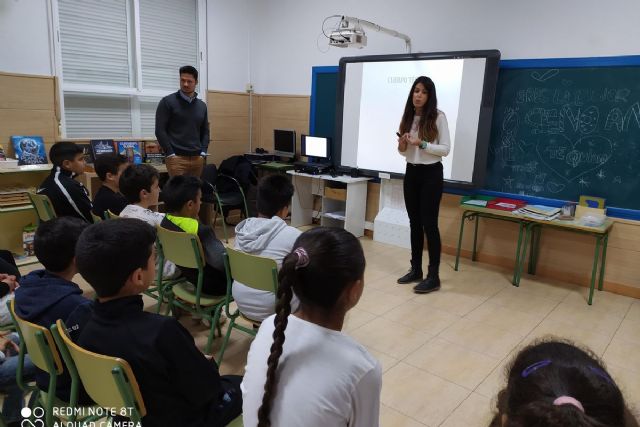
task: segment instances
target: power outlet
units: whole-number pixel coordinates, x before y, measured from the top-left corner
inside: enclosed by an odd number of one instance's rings
[[[248,93],[254,92],[253,91],[253,85],[251,83],[247,83],[245,87],[245,91]]]

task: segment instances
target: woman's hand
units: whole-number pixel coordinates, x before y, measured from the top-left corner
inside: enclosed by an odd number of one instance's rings
[[[421,146],[419,145],[423,142],[418,138],[411,138],[407,137],[407,142],[409,145],[416,146]]]
[[[406,151],[408,146],[409,135],[410,134],[406,133],[404,134],[398,138],[398,149],[401,153]]]

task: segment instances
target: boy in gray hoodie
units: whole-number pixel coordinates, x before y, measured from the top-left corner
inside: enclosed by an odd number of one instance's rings
[[[287,225],[284,219],[288,214],[291,201],[294,191],[294,187],[286,176],[280,175],[269,175],[260,180],[257,189],[257,202],[258,218],[246,218],[236,226],[235,249],[249,254],[271,258],[275,260],[279,269],[285,256],[290,253],[297,238],[301,233],[298,229]],[[276,299],[274,293],[251,288],[234,280],[232,291],[233,297],[242,313],[252,320],[261,321],[275,313]],[[299,302],[294,294],[291,304],[293,313],[297,310]]]

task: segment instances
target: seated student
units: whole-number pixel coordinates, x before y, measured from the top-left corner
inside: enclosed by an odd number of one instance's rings
[[[120,219],[98,223],[86,229],[79,240],[77,262],[81,274],[96,291],[98,298],[92,317],[82,331],[77,343],[87,350],[124,359],[130,364],[141,390],[147,412],[141,423],[145,427],[168,426],[223,426],[241,413],[240,376],[220,376],[215,362],[208,360],[197,348],[191,335],[175,318],[143,311],[142,292],[149,287],[155,277],[155,229],[137,219]]]
[[[163,198],[167,213],[160,225],[168,230],[191,233],[198,236],[203,248],[206,262],[202,289],[204,293],[211,295],[226,295],[227,283],[223,259],[224,245],[216,236],[212,227],[202,224],[198,221],[198,214],[200,210],[202,193],[201,189],[202,183],[198,177],[184,175],[175,175],[165,185],[163,191]],[[198,270],[179,266],[183,276],[193,284],[197,284]]]
[[[59,319],[63,320],[72,331],[72,335],[77,334],[90,315],[93,303],[82,295],[83,291],[71,280],[78,272],[75,261],[75,246],[81,233],[86,228],[87,223],[76,218],[68,217],[58,217],[40,224],[36,231],[34,239],[34,251],[39,262],[43,265],[44,269],[33,271],[23,277],[15,291],[15,312],[20,318],[47,328],[47,329]],[[58,397],[66,401],[69,399],[70,381],[68,377],[58,378],[57,391]],[[40,389],[47,390],[49,377],[45,372],[38,370],[35,381]]]
[[[246,253],[274,259],[279,268],[285,256],[291,252],[295,241],[302,233],[297,229],[287,225],[284,219],[288,214],[294,188],[287,177],[275,174],[267,176],[260,180],[257,190],[257,201],[258,217],[245,219],[236,226],[235,248]],[[275,310],[275,297],[272,292],[256,290],[234,280],[232,291],[234,299],[243,314],[253,320],[261,321],[273,314]],[[291,304],[293,313],[297,310],[299,303],[297,298],[294,294]]]
[[[154,212],[148,208],[157,205],[160,191],[159,184],[159,174],[155,168],[149,165],[143,164],[129,166],[123,171],[119,181],[120,192],[124,195],[129,204],[120,212],[120,217],[125,218],[135,218],[140,219],[155,227],[160,225],[165,216],[165,213]],[[165,261],[162,271],[163,278],[168,279],[180,276],[180,272],[173,263],[169,261]]]
[[[101,218],[105,219],[105,212],[109,210],[118,216],[128,203],[126,198],[119,192],[119,180],[122,173],[128,165],[126,157],[118,154],[104,154],[97,157],[94,165],[96,173],[101,181],[102,185],[95,195],[93,202],[93,213]]]
[[[121,211],[120,216],[126,218],[135,218],[140,219],[153,226],[159,225],[164,217],[164,214],[150,210],[150,207],[158,205],[158,201],[160,192],[159,181],[159,172],[153,167],[146,164],[139,164],[135,165],[129,165],[122,173],[119,180],[119,187],[120,191],[125,197],[129,204]]]
[[[241,386],[243,394],[243,422],[246,427],[269,425],[282,427],[295,426],[316,427],[333,426],[378,427],[382,371],[380,364],[366,349],[341,331],[346,313],[357,304],[363,291],[365,263],[364,253],[358,239],[343,229],[318,227],[305,232],[296,240],[293,251],[285,257],[279,275],[278,302],[275,314],[263,321],[248,354],[245,376]],[[300,309],[294,314],[290,314],[290,303],[294,290],[300,301]]]
[[[43,194],[49,197],[57,216],[72,216],[93,224],[91,213],[92,206],[87,189],[79,182],[73,178],[84,173],[85,163],[83,150],[73,142],[63,141],[53,145],[49,152],[49,157],[53,165],[50,175],[44,180],[37,191],[38,194]]]
[[[543,341],[529,346],[520,351],[509,368],[507,387],[499,392],[497,400],[497,413],[491,423],[491,427],[532,427],[536,426],[555,427],[609,427],[638,426],[637,422],[626,406],[622,393],[614,381],[594,355],[567,342],[557,341]]]

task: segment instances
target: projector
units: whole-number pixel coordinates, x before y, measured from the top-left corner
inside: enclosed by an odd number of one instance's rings
[[[329,45],[332,46],[345,48],[346,47],[351,47],[362,48],[367,45],[367,38],[363,30],[348,28],[344,28],[337,30],[331,32],[329,38]]]

